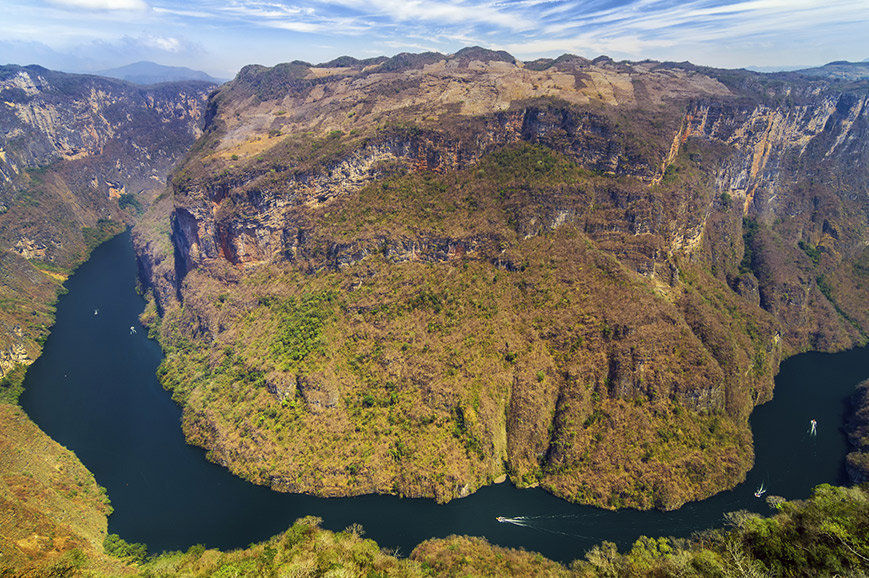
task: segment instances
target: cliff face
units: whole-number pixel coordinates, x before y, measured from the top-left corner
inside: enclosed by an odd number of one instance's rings
[[[701,104],[689,109],[679,142],[700,139],[728,144],[734,155],[716,168],[715,191],[734,200],[747,218],[764,226],[756,233],[749,230],[751,253],[745,264],[758,278],[758,295],[761,305],[781,320],[787,344],[796,349],[839,349],[865,338],[866,323],[865,308],[852,297],[861,291],[855,287],[855,265],[866,259],[866,189],[869,173],[866,166],[869,111],[865,91],[838,92],[816,84],[785,88],[785,102],[777,106],[767,103],[745,105]]]
[[[568,499],[612,506],[672,507],[734,485],[752,461],[748,413],[772,395],[772,378],[783,355],[808,348],[839,349],[861,341],[868,330],[863,282],[867,261],[866,87],[786,75],[774,77],[673,64],[591,61],[569,56],[524,65],[503,54],[474,49],[449,56],[426,54],[318,67],[303,63],[247,68],[210,98],[206,132],[172,180],[172,193],[138,233],[168,356],[160,376],[185,408],[185,433],[236,473],[277,489],[334,495],[386,492],[451,499],[507,473],[519,484],[539,483]]]
[[[3,306],[0,315],[0,377],[18,366],[29,364],[39,354],[39,343],[52,323],[51,306],[62,281],[100,239],[125,227],[164,186],[166,175],[201,133],[207,94],[215,85],[199,82],[168,84],[146,88],[104,78],[60,73],[37,67],[0,66],[0,237],[3,249],[0,255]]]

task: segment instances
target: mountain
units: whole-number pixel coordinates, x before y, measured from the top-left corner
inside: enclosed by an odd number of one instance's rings
[[[150,293],[148,316],[168,355],[159,377],[184,407],[187,438],[211,449],[211,458],[260,484],[330,495],[377,491],[451,499],[507,473],[519,484],[538,484],[573,501],[668,508],[730,485],[751,462],[747,414],[772,394],[772,377],[782,357],[808,349],[835,350],[865,341],[867,329],[867,86],[856,81],[706,69],[683,63],[625,63],[568,56],[525,63],[478,47],[451,55],[429,54],[249,68],[209,98],[213,85],[196,81],[149,87],[31,67],[0,67],[0,266],[4,361],[0,401],[13,401],[25,365],[38,355],[62,281],[97,242],[135,221],[142,279]],[[733,567],[806,575],[854,574],[866,568],[866,492],[820,486],[806,503],[777,503],[774,519],[739,513],[727,517],[733,529],[703,533],[703,547],[643,538],[625,555],[605,542],[567,569],[536,554],[490,546],[482,538],[429,539],[403,560],[388,556],[356,526],[327,533],[309,516],[269,541],[226,554],[196,546],[136,565],[144,548],[106,537],[107,498],[90,473],[11,404],[0,402],[0,569],[8,575],[195,575],[332,571],[363,575],[727,575]],[[849,432],[862,451],[866,386],[862,386]],[[864,467],[865,452],[849,456],[849,467]]]
[[[811,77],[821,77],[849,82],[869,80],[869,61],[856,62],[838,61],[834,61],[819,67],[801,69],[794,72],[798,74]]]
[[[112,69],[96,72],[97,75],[124,80],[138,84],[147,85],[169,82],[175,82],[191,80],[205,81],[217,85],[222,84],[225,80],[217,79],[204,72],[195,70],[185,67],[166,66],[147,61],[142,61]]]
[[[800,70],[808,68],[809,67],[797,65],[790,65],[788,66],[751,66],[745,67],[745,69],[753,72],[766,73],[785,72],[789,71]]]
[[[811,349],[833,351],[865,342],[869,324],[867,312],[869,121],[867,85],[792,73],[769,75],[648,61],[634,63],[570,56],[521,63],[506,53],[473,48],[453,54],[407,54],[365,63],[348,58],[317,67],[302,62],[247,67],[210,97],[204,134],[171,179],[171,191],[135,233],[153,303],[147,314],[167,352],[159,377],[183,408],[186,438],[236,474],[278,490],[333,496],[376,492],[450,500],[507,476],[520,486],[540,485],[565,499],[609,507],[674,508],[742,481],[753,460],[748,419],[752,408],[773,396],[773,378],[783,357]]]

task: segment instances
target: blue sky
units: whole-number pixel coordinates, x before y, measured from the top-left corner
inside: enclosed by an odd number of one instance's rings
[[[869,58],[869,2],[863,0],[285,0],[3,0],[0,10],[0,64],[38,64],[60,70],[87,72],[118,66],[141,60],[194,68],[228,79],[243,65],[253,63],[268,65],[294,60],[321,62],[346,54],[359,58],[429,50],[450,53],[466,46],[477,45],[506,50],[521,60],[571,53],[591,58],[604,54],[619,60],[675,60],[722,67],[817,65],[836,60],[860,61]]]

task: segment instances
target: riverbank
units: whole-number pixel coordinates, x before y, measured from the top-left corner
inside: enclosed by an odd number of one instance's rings
[[[693,541],[643,537],[621,552],[609,541],[595,546],[568,566],[547,559],[536,553],[494,546],[483,538],[460,536],[424,541],[406,558],[399,558],[364,536],[364,528],[355,524],[338,533],[322,529],[318,518],[306,517],[296,521],[289,529],[261,543],[228,553],[195,545],[184,552],[172,552],[152,558],[135,568],[142,575],[194,578],[216,576],[324,576],[428,578],[467,577],[638,578],[676,576],[686,578],[775,575],[816,577],[865,575],[869,568],[869,490],[866,486],[847,489],[823,485],[814,489],[812,497],[804,502],[768,501],[775,513],[768,518],[740,511],[728,517],[728,530],[708,531]]]
[[[50,438],[31,421],[21,408],[0,402],[0,530],[0,576],[24,576],[32,569],[51,569],[60,573],[75,565],[77,559],[86,558],[91,566],[111,575],[126,574],[126,565],[105,555],[103,551],[103,542],[107,534],[107,517],[112,511],[105,491],[73,453]]]

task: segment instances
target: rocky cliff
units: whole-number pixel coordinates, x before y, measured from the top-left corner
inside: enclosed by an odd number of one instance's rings
[[[383,492],[451,499],[507,474],[519,484],[539,484],[568,499],[604,505],[671,508],[736,484],[752,463],[748,413],[772,396],[772,378],[783,356],[809,348],[835,350],[863,341],[869,327],[864,284],[867,274],[867,89],[864,82],[705,69],[683,64],[562,58],[523,63],[504,53],[468,48],[450,56],[430,53],[364,61],[347,58],[317,66],[296,62],[269,68],[249,66],[208,100],[206,131],[172,179],[172,192],[137,232],[142,267],[155,296],[149,318],[158,326],[167,355],[160,378],[184,407],[185,434],[234,472],[275,489],[333,495]]]
[[[206,97],[214,85],[203,82],[176,83],[143,88],[125,82],[91,76],[63,74],[38,67],[0,66],[0,261],[0,377],[34,360],[52,322],[52,306],[63,279],[102,238],[125,227],[163,189],[169,169],[184,155],[202,130]]]

